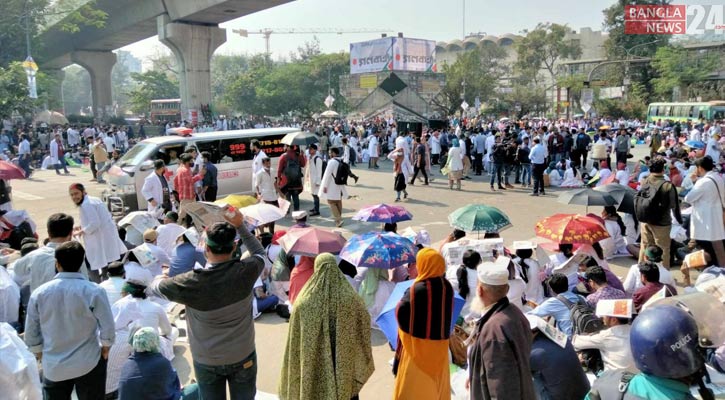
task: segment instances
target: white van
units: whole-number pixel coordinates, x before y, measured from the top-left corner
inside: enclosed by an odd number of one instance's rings
[[[169,170],[175,171],[178,166],[178,158],[188,146],[196,147],[199,153],[206,151],[210,153],[211,160],[217,168],[218,191],[217,198],[221,198],[230,194],[249,194],[253,192],[252,159],[251,140],[258,139],[261,148],[272,161],[272,172],[276,173],[277,158],[285,152],[281,140],[286,134],[300,131],[294,128],[272,128],[268,129],[252,129],[188,134],[188,136],[161,136],[146,139],[138,143],[122,156],[119,162],[108,171],[107,178],[110,187],[103,192],[103,200],[120,199],[127,211],[145,210],[147,206],[146,199],[140,194],[146,176],[153,172],[153,164],[155,159],[163,159]]]

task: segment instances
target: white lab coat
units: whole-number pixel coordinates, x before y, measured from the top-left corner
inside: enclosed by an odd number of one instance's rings
[[[55,139],[51,141],[49,146],[50,150],[50,163],[51,165],[55,165],[60,163],[59,147],[57,142]]]
[[[267,157],[265,151],[261,150],[257,153],[258,154],[254,156],[252,166],[252,176],[256,175],[256,173],[262,169],[263,169],[262,160]]]
[[[122,240],[119,238],[117,228],[105,203],[96,197],[85,196],[80,207],[80,223],[83,230],[83,239],[86,252],[86,257],[92,270],[98,270],[104,267],[110,262],[119,260],[127,250]]]
[[[315,195],[319,192],[322,180],[322,174],[323,160],[321,155],[317,154],[309,158],[310,162],[308,162],[306,166],[307,170],[305,174],[305,185],[304,189]],[[329,164],[328,169],[329,171]]]
[[[691,238],[696,240],[711,241],[721,240],[725,239],[725,228],[723,225],[722,208],[725,203],[725,185],[722,178],[715,172],[711,171],[704,176],[698,179],[693,187],[685,197],[685,201],[693,206],[690,222],[690,232]],[[716,181],[719,191],[719,197],[715,185]]]
[[[159,178],[154,171],[145,178],[141,191],[142,195],[147,201],[147,211],[152,214],[156,218],[160,218],[163,211],[162,207],[163,199],[163,187]],[[155,207],[147,200],[153,199],[157,202],[157,206]]]
[[[379,142],[377,137],[373,135],[369,138],[368,145],[368,151],[371,158],[375,158],[379,157],[378,152],[378,146]]]
[[[334,158],[330,160],[329,159],[327,167],[323,175],[318,193],[318,197],[329,200],[342,200],[347,198],[348,194],[345,185],[336,185],[333,175],[337,170],[339,165],[338,159]],[[325,193],[325,188],[328,191]]]

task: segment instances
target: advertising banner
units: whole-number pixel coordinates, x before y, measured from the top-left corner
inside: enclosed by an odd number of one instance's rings
[[[364,42],[350,43],[350,73],[352,74],[376,72],[393,70],[392,53],[393,42],[394,38],[383,38]]]
[[[421,39],[401,38],[394,38],[393,49],[394,60],[393,65],[393,70],[407,71],[430,72],[437,72],[437,67],[435,59],[435,41]]]

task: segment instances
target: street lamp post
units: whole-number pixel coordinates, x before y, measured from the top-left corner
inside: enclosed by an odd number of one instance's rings
[[[628,88],[631,82],[630,75],[630,68],[631,52],[636,48],[656,43],[662,41],[662,39],[658,39],[653,41],[638,44],[627,49],[622,46],[618,46],[625,51],[624,73],[623,84],[623,100],[627,102],[628,96]]]

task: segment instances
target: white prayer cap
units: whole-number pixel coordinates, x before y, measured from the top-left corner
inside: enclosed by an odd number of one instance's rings
[[[135,262],[129,262],[124,265],[125,275],[125,280],[128,282],[146,286],[150,285],[153,280],[153,276],[151,272],[147,269],[143,267],[139,264]]]
[[[294,220],[298,220],[304,218],[308,216],[308,213],[305,211],[301,210],[299,211],[293,211],[291,215]]]
[[[511,259],[507,257],[499,257],[493,262],[485,262],[478,266],[477,270],[478,280],[482,283],[494,286],[500,286],[508,284],[509,271],[508,270],[508,265],[511,261]]]

